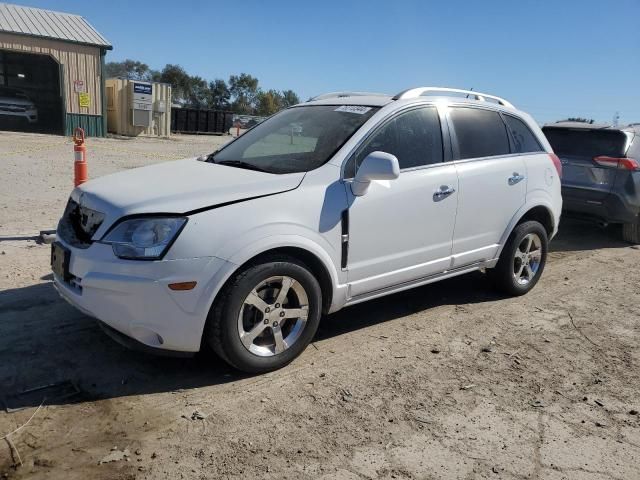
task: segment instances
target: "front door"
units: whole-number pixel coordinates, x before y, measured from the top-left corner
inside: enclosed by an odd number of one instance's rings
[[[365,196],[353,197],[348,183],[346,187],[350,202],[349,216],[348,276],[352,297],[397,285],[446,270],[450,264],[453,231],[456,215],[458,181],[455,167],[449,163],[443,163],[442,129],[436,107],[421,107],[405,111],[387,121],[371,135],[351,160],[354,172],[367,154],[377,150],[390,153],[398,157],[401,173],[397,179],[389,181],[374,181]]]

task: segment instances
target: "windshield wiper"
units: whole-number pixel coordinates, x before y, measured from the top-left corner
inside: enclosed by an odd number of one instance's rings
[[[223,161],[213,162],[220,165],[224,165],[258,171],[268,173],[272,173],[267,170],[251,163],[239,160],[221,160]]]

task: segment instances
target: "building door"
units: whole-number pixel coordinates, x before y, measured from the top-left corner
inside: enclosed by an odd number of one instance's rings
[[[63,105],[60,81],[60,66],[53,58],[47,55],[34,54],[0,50],[0,129],[13,131],[58,134],[64,134],[63,115]]]

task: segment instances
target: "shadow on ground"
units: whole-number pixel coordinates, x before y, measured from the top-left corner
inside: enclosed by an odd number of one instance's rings
[[[605,227],[600,226],[594,222],[580,220],[562,217],[559,232],[550,245],[550,252],[572,252],[593,250],[605,248],[618,248],[629,247],[630,245],[622,240],[622,226],[618,224]]]
[[[0,398],[6,406],[13,408],[37,406],[47,394],[46,404],[64,404],[98,399],[195,388],[231,382],[246,377],[229,367],[209,352],[190,358],[161,357],[129,350],[116,343],[102,331],[95,320],[84,315],[60,299],[50,283],[0,292],[0,336],[3,345],[0,351]],[[401,293],[355,306],[324,318],[316,338],[319,341],[399,318],[443,304],[466,304],[494,300],[499,298],[488,286],[483,275],[478,273]],[[79,388],[80,394],[62,398],[70,389],[53,387],[38,392],[20,393],[34,388],[71,380]]]
[[[63,404],[98,399],[196,388],[232,382],[246,377],[227,366],[210,353],[199,354],[193,358],[180,359],[155,356],[128,350],[113,341],[102,332],[96,321],[82,314],[59,298],[50,282],[27,287],[0,292],[0,399],[12,408],[37,406],[47,394],[46,404]],[[418,288],[351,307],[323,319],[315,341],[319,341],[356,331],[364,331],[369,327],[441,305],[470,304],[499,300],[500,296],[493,291],[484,274],[478,272]],[[561,232],[552,245],[552,252],[577,251],[626,246],[612,230],[603,230],[591,224],[570,221],[563,223]],[[70,380],[80,390],[79,394],[64,397],[66,390],[53,388],[24,394],[26,390]]]

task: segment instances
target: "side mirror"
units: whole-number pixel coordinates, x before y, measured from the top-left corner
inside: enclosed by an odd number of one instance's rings
[[[398,160],[394,155],[379,151],[374,151],[365,157],[357,172],[354,180],[351,186],[352,191],[355,196],[362,196],[367,193],[371,181],[376,180],[392,180],[398,178],[400,172]]]

